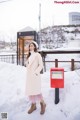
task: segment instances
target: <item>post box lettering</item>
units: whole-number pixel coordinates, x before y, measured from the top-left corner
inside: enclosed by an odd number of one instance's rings
[[[63,77],[62,71],[52,71],[52,78],[55,78],[57,80],[58,79],[62,79]]]

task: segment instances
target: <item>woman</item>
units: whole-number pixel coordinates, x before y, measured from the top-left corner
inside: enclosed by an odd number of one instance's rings
[[[46,105],[43,99],[43,97],[41,93],[41,80],[40,71],[42,70],[43,66],[42,58],[40,54],[37,52],[38,46],[38,44],[36,42],[32,41],[29,46],[29,53],[27,57],[27,64],[26,62],[27,69],[27,79],[26,90],[28,97],[29,95],[29,99],[31,102],[31,106],[29,110],[28,109],[28,114],[32,113],[33,111],[37,109],[36,106],[36,102],[39,101],[41,106],[41,109],[40,114],[44,114]]]

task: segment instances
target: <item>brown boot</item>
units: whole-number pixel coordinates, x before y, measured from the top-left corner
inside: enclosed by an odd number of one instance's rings
[[[40,102],[41,108],[40,114],[44,114],[45,112],[46,104],[44,102]]]
[[[28,114],[31,114],[34,110],[38,109],[36,107],[36,102],[34,105],[32,102],[30,109],[28,110]]]

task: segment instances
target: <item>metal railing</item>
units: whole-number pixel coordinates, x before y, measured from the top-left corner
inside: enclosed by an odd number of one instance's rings
[[[17,55],[15,54],[9,54],[11,55],[7,54],[9,55],[0,55],[0,61],[9,63],[16,64],[17,62]]]
[[[63,50],[55,50],[53,51],[40,51],[38,52],[42,55],[44,66],[44,71],[46,71],[46,64],[50,63],[54,63],[54,67],[58,67],[60,62],[63,63],[68,62],[66,63],[71,63],[71,69],[72,71],[75,70],[75,63],[80,63],[80,59],[76,60],[73,58],[70,59],[72,60],[58,60],[58,58],[57,58],[53,60],[46,60],[46,55],[50,54],[54,54],[52,55],[57,54],[79,54],[80,56],[80,50],[67,50],[69,51]],[[0,55],[0,61],[14,64],[17,64],[17,54],[9,54],[5,55]],[[22,65],[22,59],[21,57],[20,59],[20,63],[18,64]],[[25,54],[24,56],[24,61],[23,62],[25,62],[26,58]]]
[[[52,55],[57,54],[62,54],[60,55],[65,54],[66,56],[66,54],[70,55],[69,54],[73,55],[71,54],[79,54],[80,56],[80,49],[76,49],[72,50],[74,49],[70,50],[69,49],[67,50],[56,50],[52,51],[54,50],[49,51],[45,50],[47,51],[40,51],[38,52],[42,55],[44,66],[44,71],[46,71],[46,63],[49,63],[54,62],[54,67],[58,67],[60,62],[63,63],[68,62],[66,63],[71,63],[71,71],[75,70],[75,63],[80,63],[80,59],[76,60],[74,59],[76,58],[71,58],[71,60],[58,60],[57,58],[53,60],[46,60],[46,56],[52,54]]]

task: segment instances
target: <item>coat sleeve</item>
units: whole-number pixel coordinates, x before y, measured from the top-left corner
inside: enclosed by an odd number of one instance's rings
[[[26,67],[28,66],[29,62],[28,58],[24,64]]]
[[[41,55],[38,53],[38,66],[35,72],[35,74],[39,74],[40,72],[43,68],[43,63]]]

